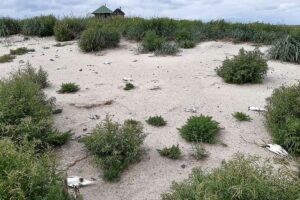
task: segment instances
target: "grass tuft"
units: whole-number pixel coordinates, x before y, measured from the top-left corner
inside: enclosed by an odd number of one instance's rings
[[[136,87],[131,83],[126,83],[125,88],[124,86],[124,90],[126,90],[126,91],[134,89]]]
[[[207,157],[208,157],[209,154],[208,153],[203,146],[204,145],[198,144],[196,144],[192,146],[193,153],[192,154],[193,157],[198,160],[201,160]]]
[[[152,116],[154,117],[149,117],[146,121],[147,123],[153,126],[159,127],[164,126],[168,123],[162,118],[164,117],[160,116]]]
[[[235,119],[239,121],[251,121],[251,117],[248,115],[242,112],[234,112],[236,113],[232,114]]]
[[[169,148],[166,147],[160,150],[160,149],[157,150],[161,156],[166,157],[172,159],[179,159],[181,155],[181,151],[178,144],[176,147],[175,145],[173,145]]]
[[[79,85],[78,85],[74,83],[62,83],[60,90],[58,90],[58,93],[75,93],[80,90],[80,89]]]
[[[22,48],[18,48],[14,50],[11,49],[10,52],[11,55],[22,55],[26,54],[30,52],[34,52],[36,50],[32,49],[29,49],[25,47],[20,47]]]
[[[8,54],[6,55],[0,56],[0,63],[4,63],[11,62],[15,59],[15,56]]]

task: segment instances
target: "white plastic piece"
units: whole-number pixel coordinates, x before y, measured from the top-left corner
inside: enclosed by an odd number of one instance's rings
[[[78,176],[71,176],[67,178],[67,183],[69,187],[74,187],[72,188],[77,187],[86,186],[90,185],[95,184],[95,181],[88,180]]]
[[[287,157],[288,156],[288,152],[283,148],[279,145],[275,144],[269,144],[265,145],[266,148],[267,149],[272,152],[283,157]]]
[[[193,106],[189,108],[184,108],[185,112],[197,113],[199,108],[200,107],[194,106]]]
[[[252,106],[250,106],[249,105],[248,110],[260,112],[265,112],[266,110],[266,109]]]
[[[106,62],[103,62],[103,64],[110,65],[112,63],[108,61],[104,61]]]

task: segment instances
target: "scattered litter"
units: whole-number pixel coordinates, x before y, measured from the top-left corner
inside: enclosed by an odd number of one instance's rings
[[[112,63],[108,61],[104,61],[106,62],[103,62],[103,64],[110,65]]]
[[[260,112],[266,112],[266,109],[252,106],[250,106],[249,105],[248,110]]]
[[[148,90],[153,90],[153,91],[157,90],[161,90],[162,88],[159,86],[155,86],[153,87]]]
[[[89,114],[88,118],[94,120],[96,120],[100,119],[100,116],[96,114]]]
[[[95,184],[95,181],[88,180],[78,176],[71,176],[67,178],[67,182],[68,186],[73,188],[76,187],[86,186],[90,185]]]
[[[133,79],[129,77],[125,77],[124,76],[123,81],[128,82],[133,82]]]
[[[268,144],[261,146],[272,152],[283,157],[287,157],[288,156],[288,152],[283,148],[279,145],[275,144]]]
[[[194,106],[193,106],[189,108],[184,108],[185,113],[186,112],[197,113],[199,108],[200,107]]]
[[[74,107],[82,109],[81,108],[89,109],[97,107],[110,105],[115,101],[111,100],[109,100],[99,103],[88,104],[84,103],[77,103],[79,104],[72,103],[68,104],[71,106],[75,106]]]

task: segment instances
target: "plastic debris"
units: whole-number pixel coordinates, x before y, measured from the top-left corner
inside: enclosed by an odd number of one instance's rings
[[[90,185],[95,184],[95,181],[88,180],[78,176],[71,176],[67,178],[67,182],[68,186],[73,188],[76,187],[86,186]]]
[[[264,147],[268,150],[274,153],[283,157],[287,157],[288,156],[288,152],[283,148],[279,145],[275,144],[267,144],[262,146]]]
[[[133,82],[133,79],[129,77],[123,77],[123,81],[128,82]]]
[[[112,62],[106,61],[104,62],[103,63],[103,64],[108,65],[112,64],[110,63]]]
[[[249,105],[248,110],[260,112],[266,112],[266,109],[252,106],[250,106]]]
[[[89,114],[88,118],[93,120],[97,120],[101,117],[99,115],[93,114]]]
[[[185,113],[186,112],[197,113],[199,108],[200,107],[193,106],[189,108],[184,108]]]

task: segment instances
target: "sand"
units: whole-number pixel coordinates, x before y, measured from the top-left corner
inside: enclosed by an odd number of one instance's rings
[[[266,98],[272,94],[272,90],[282,85],[290,85],[296,83],[300,76],[300,65],[272,61],[268,62],[270,69],[262,84],[233,85],[224,83],[221,78],[216,75],[215,68],[219,66],[225,58],[237,54],[241,47],[251,51],[255,47],[250,44],[235,44],[228,42],[211,41],[202,43],[191,49],[181,51],[179,56],[155,57],[151,54],[145,54],[137,55],[135,51],[137,44],[123,40],[118,48],[106,50],[95,54],[87,54],[80,52],[76,40],[63,47],[54,47],[55,42],[54,38],[32,38],[24,42],[22,36],[15,36],[7,39],[0,39],[0,55],[7,53],[12,49],[22,47],[35,48],[35,52],[20,56],[10,63],[0,64],[0,74],[1,78],[7,77],[10,72],[25,65],[28,60],[35,68],[41,66],[49,73],[50,87],[45,90],[46,94],[57,99],[57,105],[63,108],[63,113],[55,116],[55,122],[58,129],[62,131],[72,129],[74,133],[74,138],[87,134],[108,114],[113,115],[114,120],[121,122],[126,119],[134,119],[142,121],[147,135],[144,144],[146,154],[139,163],[132,165],[124,172],[120,181],[116,183],[109,183],[102,181],[102,171],[94,165],[91,157],[78,162],[68,170],[68,175],[75,175],[97,179],[96,185],[85,187],[80,190],[86,200],[96,200],[100,199],[111,200],[153,200],[160,199],[160,194],[169,191],[172,181],[180,181],[187,178],[194,166],[209,169],[219,166],[222,160],[230,159],[237,152],[259,156],[265,159],[274,160],[275,155],[256,145],[254,143],[262,144],[266,142],[271,142],[270,132],[265,128],[263,115],[259,113],[248,111],[248,106],[264,107]],[[177,129],[183,125],[190,115],[203,114],[212,116],[224,128],[220,133],[218,139],[221,143],[213,145],[204,145],[210,155],[206,160],[198,161],[191,157],[191,144],[186,142],[181,138]],[[86,152],[82,144],[73,140],[57,150],[57,154],[60,158],[62,168],[85,156]],[[183,158],[174,161],[160,156],[155,150],[178,143],[183,151]],[[77,94],[60,94],[56,93],[62,82],[75,82],[80,85],[81,89]],[[146,118],[154,115],[162,115],[168,123],[166,127],[158,128],[151,127],[145,123]],[[253,120],[249,122],[238,123],[231,114],[238,111],[244,112],[250,115]],[[123,77],[132,77],[137,88],[131,91],[123,91],[124,84]],[[82,108],[72,105],[99,104],[109,100],[113,100],[112,105],[101,105],[90,108]],[[198,113],[185,112],[185,110],[194,107],[198,107]],[[90,115],[98,115],[101,119],[94,120],[89,118]],[[264,46],[259,48],[264,52],[269,48]],[[162,89],[156,90],[150,90],[158,85]],[[102,64],[109,61],[112,64]]]

